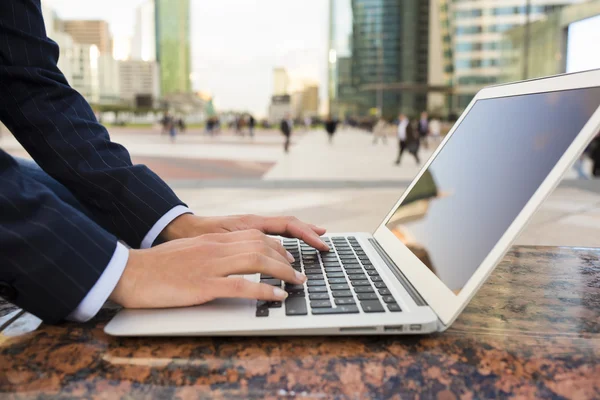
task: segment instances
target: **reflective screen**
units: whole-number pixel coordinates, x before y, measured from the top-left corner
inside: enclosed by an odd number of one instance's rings
[[[482,100],[476,102],[442,150],[387,223],[387,227],[453,291],[459,293],[551,171],[587,122],[600,105],[600,87]]]

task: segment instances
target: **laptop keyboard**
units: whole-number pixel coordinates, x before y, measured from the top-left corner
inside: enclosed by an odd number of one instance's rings
[[[304,285],[288,284],[269,276],[261,275],[261,282],[283,288],[289,295],[285,302],[257,302],[256,317],[269,317],[269,309],[285,307],[285,315],[290,316],[323,315],[343,314],[369,313],[400,312],[401,309],[355,237],[334,237],[322,239],[331,247],[331,252],[321,252],[295,239],[283,239],[283,245],[297,260],[291,265],[294,269],[304,273],[308,279]]]

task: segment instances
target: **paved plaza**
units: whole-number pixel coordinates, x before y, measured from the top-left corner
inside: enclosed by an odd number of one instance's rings
[[[328,144],[325,133],[318,131],[296,134],[289,155],[283,152],[282,137],[275,132],[260,133],[253,139],[227,135],[216,138],[210,138],[193,131],[179,137],[176,144],[169,143],[168,138],[152,130],[112,129],[112,138],[128,147],[135,162],[147,164],[169,182],[178,194],[193,210],[202,215],[253,213],[268,215],[290,214],[322,225],[333,231],[373,231],[419,169],[412,157],[406,155],[400,167],[393,165],[397,149],[395,141],[389,140],[387,145],[373,145],[371,136],[356,130],[342,130],[335,138],[333,145]],[[518,244],[600,247],[600,183],[576,180],[571,170],[566,178],[536,214],[533,220],[518,239]],[[13,138],[5,134],[0,140],[0,147],[15,155],[26,156],[25,152]],[[421,153],[425,162],[433,149]]]

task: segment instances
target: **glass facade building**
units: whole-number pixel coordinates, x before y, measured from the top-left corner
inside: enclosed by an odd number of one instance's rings
[[[330,11],[329,91],[331,112],[340,115],[366,115],[380,110],[387,119],[396,116],[400,111],[410,114],[415,114],[427,108],[427,92],[414,89],[426,87],[428,80],[429,18],[429,2],[420,0],[330,0]]]
[[[155,0],[156,36],[156,57],[160,67],[161,92],[162,96],[177,93],[191,93],[191,78],[190,21],[190,0]]]
[[[442,0],[441,4],[449,18],[449,29],[452,34],[449,40],[452,48],[445,54],[447,66],[451,64],[452,76],[452,81],[455,91],[455,110],[460,111],[466,108],[476,93],[484,87],[501,81],[503,73],[502,58],[502,44],[505,33],[517,27],[525,25],[528,19],[527,0],[504,0],[500,2],[496,0]],[[533,22],[544,18],[546,14],[572,3],[580,2],[582,0],[538,0],[533,2],[529,11],[529,20]]]

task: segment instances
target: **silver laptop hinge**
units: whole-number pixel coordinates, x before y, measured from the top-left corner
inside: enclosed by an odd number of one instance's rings
[[[391,258],[387,255],[383,249],[379,244],[374,238],[370,238],[369,241],[387,265],[392,272],[403,286],[418,306],[428,306],[427,302],[423,299],[419,293],[401,271]]]

